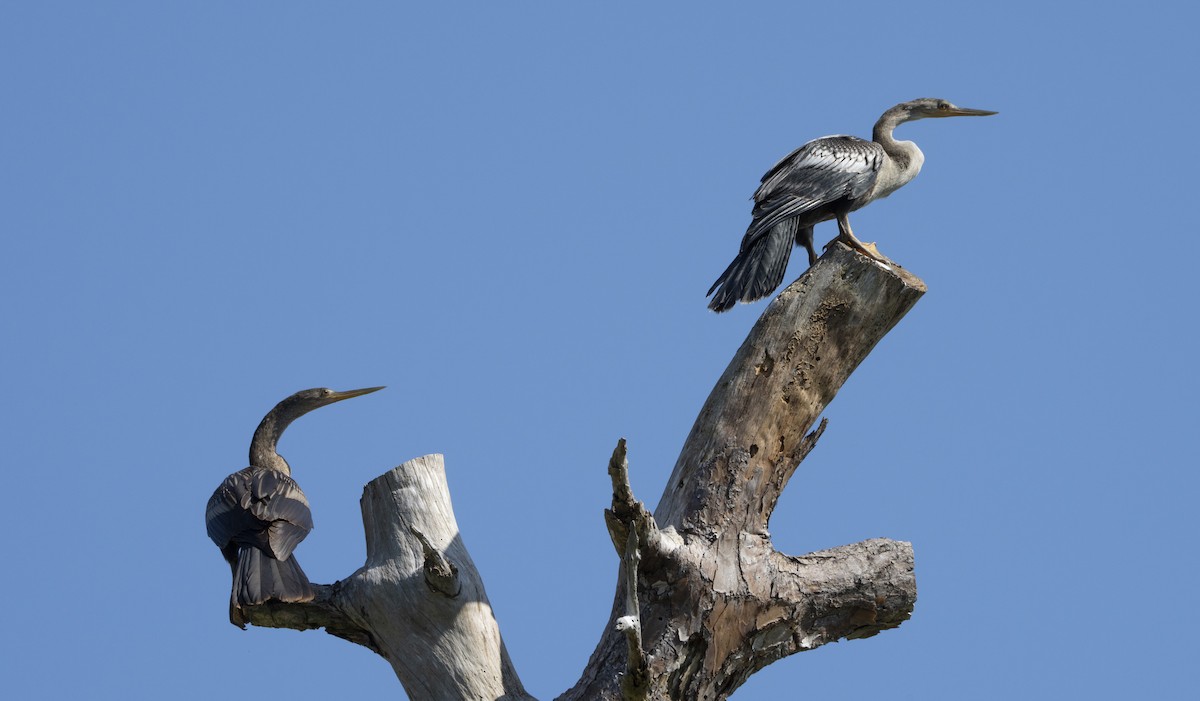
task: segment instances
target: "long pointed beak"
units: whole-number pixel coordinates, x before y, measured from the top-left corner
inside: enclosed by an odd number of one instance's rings
[[[955,106],[938,114],[937,116],[988,116],[998,114],[998,112],[985,110],[966,108],[962,108]]]
[[[336,392],[329,396],[329,403],[331,403],[372,393],[385,388],[384,386],[366,388]]]

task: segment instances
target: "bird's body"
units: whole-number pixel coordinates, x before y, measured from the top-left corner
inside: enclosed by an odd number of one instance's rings
[[[292,552],[314,526],[307,499],[291,475],[290,467],[276,449],[279,438],[292,421],[317,407],[382,389],[376,388],[338,392],[324,388],[301,391],[282,401],[263,418],[251,442],[249,466],[228,476],[214,492],[206,507],[206,526],[208,534],[231,567],[233,578],[229,615],[231,623],[243,628],[248,621],[243,607],[275,600],[289,602],[311,601],[316,593]]]
[[[817,260],[813,239],[813,227],[818,223],[836,218],[839,228],[838,239],[871,257],[878,257],[853,236],[847,214],[894,192],[917,176],[924,162],[924,155],[912,141],[895,141],[892,131],[901,123],[927,117],[987,115],[995,112],[960,108],[940,99],[923,98],[889,108],[876,123],[871,141],[845,135],[826,136],[810,141],[786,156],[765,174],[753,197],[752,221],[744,236],[737,256],[709,290],[711,309],[721,313],[740,301],[749,302],[767,296],[782,283],[793,244],[806,247],[810,266]]]
[[[293,550],[311,531],[313,524],[307,499],[295,481],[279,470],[250,466],[228,476],[212,495],[206,510],[206,524],[209,535],[218,546],[232,570],[233,584],[230,605],[230,621],[242,628],[247,621],[241,606],[260,604],[272,599],[292,602],[311,601],[316,593],[293,554]]]

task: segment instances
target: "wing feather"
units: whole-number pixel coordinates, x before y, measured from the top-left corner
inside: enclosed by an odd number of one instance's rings
[[[277,559],[286,560],[313,527],[311,513],[306,497],[294,480],[280,471],[254,467],[248,467],[227,477],[210,498],[206,510],[206,524],[209,537],[223,550],[232,544],[257,547]]]
[[[766,173],[754,195],[753,221],[743,242],[743,250],[749,241],[771,230],[781,221],[809,213],[844,200],[848,203],[867,194],[874,184],[885,158],[883,148],[877,143],[846,135],[834,135],[813,140],[794,150]]]

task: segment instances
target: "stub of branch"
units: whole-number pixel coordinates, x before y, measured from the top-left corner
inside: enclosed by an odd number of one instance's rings
[[[270,601],[260,605],[245,608],[250,623],[259,627],[284,628],[299,630],[325,629],[327,633],[363,646],[378,654],[381,650],[368,631],[361,628],[344,613],[340,605],[341,582],[330,585],[314,585],[316,596],[313,601],[298,603]]]
[[[424,556],[423,569],[426,582],[432,589],[446,596],[453,597],[457,596],[461,590],[461,585],[458,579],[458,568],[448,561],[438,549],[434,548],[425,535],[416,529],[410,529],[412,533],[420,542]]]
[[[626,635],[628,650],[628,658],[621,684],[622,691],[625,701],[642,701],[648,698],[648,662],[643,648],[638,593],[639,567],[641,559],[637,529],[630,528],[623,561],[625,580],[625,615],[618,619],[615,628]]]
[[[791,639],[777,649],[781,656],[838,640],[866,638],[898,626],[910,617],[915,601],[915,583],[913,577],[913,551],[910,543],[880,538],[798,556],[789,556],[776,552],[772,554],[769,566],[775,573],[775,583],[784,599],[806,602],[803,611],[797,611],[798,618],[787,625]],[[755,622],[759,637],[752,643],[761,646],[770,635],[771,627]]]
[[[643,540],[657,530],[653,517],[643,504],[635,499],[629,477],[626,440],[621,437],[609,461],[608,471],[613,487],[612,506],[604,512],[607,529],[618,556],[624,557],[627,552],[627,543],[631,526],[642,531]]]

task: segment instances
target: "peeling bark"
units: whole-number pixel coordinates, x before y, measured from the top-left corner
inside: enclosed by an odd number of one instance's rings
[[[690,433],[653,517],[640,515],[630,491],[614,489],[614,504],[608,515],[610,533],[621,529],[614,517],[641,524],[642,554],[637,581],[642,593],[642,638],[650,661],[650,699],[725,699],[757,670],[782,657],[841,639],[867,637],[898,625],[910,615],[916,594],[911,544],[877,539],[794,558],[774,550],[766,525],[781,493],[802,459],[812,450],[827,424],[808,431],[854,369],[926,290],[920,280],[895,266],[872,261],[838,245],[769,305],[713,389]],[[621,642],[610,623],[579,682],[558,700],[620,699]],[[619,615],[626,575],[621,574],[612,617]]]

